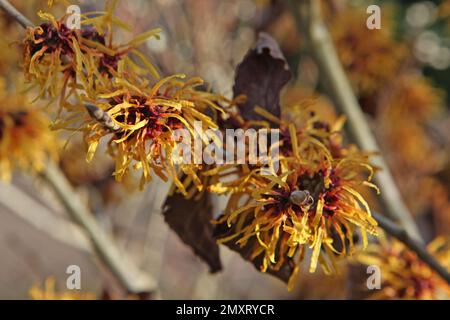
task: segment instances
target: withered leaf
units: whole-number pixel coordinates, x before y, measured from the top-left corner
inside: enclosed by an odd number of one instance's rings
[[[293,76],[276,40],[266,33],[260,33],[256,46],[247,53],[243,60],[236,68],[235,81],[233,89],[234,96],[244,95],[248,98],[245,103],[239,106],[242,117],[247,120],[265,120],[262,116],[254,112],[255,105],[264,108],[270,113],[278,117],[281,115],[280,104],[280,92]]]
[[[213,225],[211,224],[212,214],[212,205],[209,193],[204,193],[198,201],[191,199],[186,199],[182,194],[175,194],[168,197],[165,203],[163,213],[165,220],[173,231],[174,230],[184,243],[191,247],[195,253],[197,255],[208,264],[211,273],[219,272],[222,268],[219,253],[219,248],[213,235]]]
[[[255,237],[253,237],[248,240],[247,244],[242,247],[234,242],[236,241],[232,240],[223,244],[230,249],[240,254],[243,259],[252,263],[257,270],[260,271],[263,259],[263,254],[261,254],[252,260],[251,257],[254,247],[260,247],[260,245]],[[279,270],[275,270],[268,268],[267,273],[272,275],[287,283],[294,270],[294,261],[288,257],[284,263]],[[234,224],[229,228],[226,222],[216,226],[214,230],[214,236],[218,239],[227,237],[235,234],[236,230],[235,231],[236,224]],[[250,222],[251,216],[246,221]],[[247,222],[243,224],[246,225]]]

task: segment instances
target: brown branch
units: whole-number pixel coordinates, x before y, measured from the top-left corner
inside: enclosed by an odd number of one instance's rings
[[[427,250],[423,244],[410,237],[408,233],[404,228],[400,227],[385,217],[374,212],[372,214],[377,221],[380,227],[390,235],[394,237],[400,241],[404,244],[411,250],[415,252],[419,258],[450,284],[450,275],[449,271],[438,262]]]
[[[34,27],[34,24],[22,14],[6,0],[0,0],[0,8],[4,10],[6,14],[17,21],[21,26],[25,28],[30,27]]]
[[[350,136],[362,150],[374,152],[380,150],[362,110],[354,94],[351,86],[336,52],[333,42],[321,16],[320,1],[314,0],[308,0],[300,1],[290,0],[290,5],[299,29],[306,33],[313,56],[322,74],[321,78],[337,106],[347,117],[347,126]],[[385,213],[393,220],[397,220],[414,239],[421,240],[420,234],[411,214],[403,201],[388,167],[382,156],[376,156],[372,161],[373,165],[382,169],[375,175],[374,180],[381,190],[380,199]]]

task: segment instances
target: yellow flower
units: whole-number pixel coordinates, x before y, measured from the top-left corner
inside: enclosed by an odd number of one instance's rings
[[[357,261],[366,265],[376,265],[380,267],[382,275],[382,279],[381,290],[371,296],[372,299],[434,299],[448,299],[450,296],[450,286],[426,264],[419,259],[416,254],[408,249],[400,242],[396,240],[388,241],[383,237],[379,237],[380,244],[371,244],[365,252],[361,252],[357,257]],[[445,268],[450,269],[450,249],[448,240],[438,237],[428,245],[428,249]]]
[[[407,204],[413,214],[419,213],[429,206],[431,198],[435,196],[434,188],[430,187],[431,181],[430,176],[440,168],[442,160],[446,157],[445,151],[432,133],[428,127],[428,122],[437,118],[443,111],[443,96],[440,90],[432,86],[426,78],[413,74],[404,74],[397,77],[396,82],[387,90],[383,94],[383,102],[378,108],[374,127],[383,152],[390,155],[386,157]]]
[[[397,43],[393,37],[388,31],[392,29],[389,25],[392,21],[388,18],[389,10],[383,18],[383,29],[374,31],[366,28],[366,24],[367,14],[363,11],[356,8],[350,8],[335,16],[330,26],[331,33],[341,62],[348,73],[351,80],[359,96],[367,96],[372,94],[385,85],[386,81],[396,76],[405,53],[405,49],[402,45]]]
[[[339,158],[335,158],[328,149],[331,136],[329,126],[318,126],[314,119],[312,126],[297,130],[292,124],[288,124],[289,132],[285,135],[280,147],[282,155],[280,169],[277,175],[261,175],[261,168],[250,168],[242,167],[239,178],[226,183],[220,182],[209,189],[232,193],[225,214],[215,223],[220,224],[226,223],[230,229],[218,240],[223,243],[232,241],[242,247],[250,246],[251,260],[263,256],[260,267],[262,272],[270,270],[279,271],[286,265],[293,266],[293,271],[289,280],[288,288],[292,289],[306,250],[311,249],[312,253],[309,270],[314,273],[319,263],[327,274],[334,270],[334,258],[352,255],[355,249],[354,236],[358,229],[365,247],[367,243],[367,233],[377,235],[376,222],[372,217],[368,205],[357,189],[363,186],[376,188],[370,181],[373,170],[366,155],[356,152],[339,152]],[[280,123],[280,128],[284,127],[285,123]]]
[[[90,12],[82,15],[81,30],[71,29],[65,24],[64,19],[56,20],[51,14],[39,12],[39,16],[46,22],[34,28],[28,28],[24,42],[24,66],[26,78],[29,82],[37,85],[40,91],[39,98],[48,96],[53,99],[60,98],[60,107],[65,107],[70,97],[77,97],[77,91],[84,90],[88,96],[95,96],[97,86],[116,76],[119,63],[122,60],[126,72],[139,75],[148,74],[158,78],[158,73],[154,67],[136,48],[150,37],[158,37],[160,29],[154,29],[139,35],[128,43],[118,45],[113,42],[112,32],[113,26],[130,29],[113,15],[117,1],[107,1],[105,14],[93,16]],[[134,54],[146,68],[142,68],[130,59],[130,54]]]
[[[444,92],[438,88],[432,85],[430,80],[417,74],[405,73],[396,78],[395,84],[388,90],[385,98],[385,102],[376,113],[387,118],[393,118],[396,123],[400,117],[408,116],[415,121],[421,122],[432,119],[438,115],[442,110]],[[386,122],[389,119],[381,119]]]
[[[84,127],[85,139],[89,145],[88,160],[91,160],[101,138],[109,136],[110,153],[116,161],[115,176],[119,181],[128,173],[131,167],[142,170],[141,186],[151,180],[151,171],[164,180],[171,176],[181,192],[187,194],[186,188],[189,181],[193,181],[199,190],[203,188],[201,181],[195,172],[200,168],[201,164],[188,163],[179,165],[180,171],[189,176],[190,180],[182,183],[178,177],[179,173],[175,165],[173,152],[177,144],[182,141],[173,134],[176,129],[186,129],[192,138],[199,134],[195,131],[195,122],[198,121],[201,125],[202,130],[218,128],[214,120],[218,117],[217,112],[221,112],[219,104],[227,101],[223,97],[207,92],[197,90],[196,87],[203,83],[202,79],[194,78],[183,82],[184,75],[175,75],[161,80],[153,86],[146,84],[138,86],[132,85],[124,79],[116,79],[116,86],[112,88],[106,88],[105,93],[99,92],[98,99],[94,100],[87,99],[87,103],[93,104],[91,111],[92,117]],[[204,114],[209,110],[213,118]]]
[[[45,279],[43,287],[38,284],[32,286],[29,291],[29,295],[31,299],[36,300],[96,300],[96,295],[92,293],[86,293],[75,290],[56,292],[56,282],[54,277],[49,277]]]
[[[69,1],[65,0],[47,0],[47,4],[50,8],[54,6],[56,4],[60,2],[62,2],[65,6],[69,6],[70,5]]]
[[[17,169],[29,171],[39,171],[43,169],[48,157],[57,158],[58,142],[56,136],[50,131],[48,120],[41,110],[32,107],[27,104],[26,97],[8,94],[4,89],[4,84],[1,80],[0,89],[0,98],[1,102],[0,111],[0,180],[10,181],[13,169]]]

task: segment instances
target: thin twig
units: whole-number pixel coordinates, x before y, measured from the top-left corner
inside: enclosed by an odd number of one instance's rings
[[[52,188],[72,218],[80,225],[90,238],[100,257],[130,294],[131,293],[145,293],[154,292],[156,288],[156,281],[148,276],[141,273],[139,269],[122,253],[118,250],[112,238],[109,237],[98,224],[96,220],[84,205],[75,192],[60,169],[54,163],[48,163],[42,175]]]
[[[394,237],[406,245],[410,249],[416,253],[419,258],[450,284],[450,275],[449,271],[438,262],[427,250],[423,244],[411,238],[404,228],[400,227],[385,217],[377,213],[373,212],[373,216],[377,221],[380,227],[390,235]]]
[[[314,0],[297,1],[291,0],[290,5],[299,29],[306,33],[314,57],[322,74],[321,78],[337,106],[348,118],[347,124],[350,136],[363,151],[379,151],[380,149],[372,133],[362,110],[352,90],[350,83],[340,62],[331,38],[321,16],[320,7],[320,1]],[[384,211],[391,218],[398,221],[414,239],[421,241],[421,237],[417,227],[408,209],[404,203],[388,167],[382,156],[376,156],[372,161],[375,167],[382,168],[375,176],[374,181],[382,190],[380,198]]]
[[[28,19],[9,3],[9,1],[5,0],[0,0],[0,8],[4,10],[9,16],[17,21],[21,26],[25,28],[34,26],[34,24]]]

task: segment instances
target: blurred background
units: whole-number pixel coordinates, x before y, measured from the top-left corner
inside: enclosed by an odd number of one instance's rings
[[[450,70],[450,1],[375,1],[323,0],[324,15],[340,58],[347,72],[355,92],[394,176],[405,202],[416,220],[425,239],[429,241],[439,235],[450,236]],[[88,204],[102,228],[116,240],[118,245],[143,272],[157,279],[158,297],[166,299],[336,299],[359,298],[358,289],[363,283],[354,267],[343,265],[340,274],[333,276],[303,272],[299,278],[299,284],[293,292],[288,292],[284,283],[268,275],[260,273],[236,254],[221,246],[223,269],[219,274],[209,274],[208,269],[165,223],[161,209],[170,185],[157,180],[142,192],[135,189],[132,183],[119,185],[111,176],[114,166],[110,158],[99,154],[91,164],[85,162],[85,145],[80,137],[74,136],[66,147],[61,149],[60,164],[76,191]],[[319,82],[319,73],[287,2],[278,0],[134,0],[120,2],[116,14],[134,28],[133,34],[119,34],[118,41],[155,27],[163,28],[160,40],[152,39],[142,48],[164,75],[179,73],[202,77],[215,90],[231,98],[235,68],[252,46],[259,32],[265,31],[277,39],[295,76],[283,93],[282,105],[284,117],[288,117],[295,112],[289,108],[300,100],[315,99],[317,111],[326,118],[335,119],[338,113]],[[82,292],[97,298],[124,298],[116,282],[95,258],[85,235],[68,217],[59,203],[37,176],[16,172],[11,183],[0,183],[0,299],[27,299],[40,290],[51,290],[54,280],[57,291],[65,291],[67,265],[81,266]],[[0,71],[8,86],[21,77],[19,48],[10,44],[23,38],[23,30],[2,14]],[[38,23],[37,10],[48,10],[58,17],[64,15],[64,4],[57,2],[50,9],[45,1],[13,0],[13,4],[33,21]],[[367,8],[371,3],[381,6],[381,30],[366,29]],[[100,1],[72,1],[80,5],[83,12],[103,9]],[[218,198],[215,204],[215,212],[223,209],[224,199]],[[60,136],[64,143],[68,136]],[[377,199],[371,199],[375,208]]]

